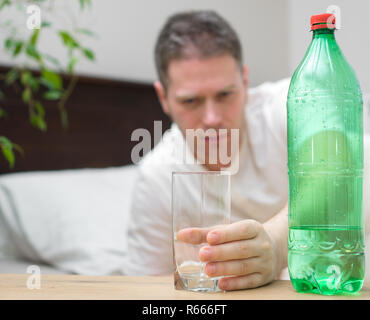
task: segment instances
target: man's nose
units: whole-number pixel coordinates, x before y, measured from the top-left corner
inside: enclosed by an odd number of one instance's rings
[[[221,111],[218,106],[215,103],[209,102],[205,105],[203,116],[203,122],[206,127],[218,127],[222,121],[222,115]]]

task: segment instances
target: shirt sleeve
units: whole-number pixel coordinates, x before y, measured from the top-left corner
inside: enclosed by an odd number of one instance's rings
[[[171,193],[171,178],[170,174],[166,174],[162,168],[140,168],[140,170],[134,191],[132,200],[128,230],[128,257],[126,269],[124,273],[127,275],[139,276],[144,275],[159,275],[172,273],[174,269],[173,262],[172,239]]]

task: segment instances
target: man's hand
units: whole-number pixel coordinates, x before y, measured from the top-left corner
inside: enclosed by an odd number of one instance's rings
[[[282,250],[286,238],[288,226],[284,224],[286,213],[286,209],[282,211],[280,219],[274,217],[264,225],[254,220],[244,220],[228,225],[216,226],[212,228],[190,228],[179,231],[177,237],[178,240],[194,244],[209,243],[200,249],[199,254],[201,261],[207,262],[205,269],[206,274],[211,277],[222,276],[227,276],[219,281],[219,287],[223,290],[235,290],[259,287],[272,281],[280,272],[284,265],[286,250]]]

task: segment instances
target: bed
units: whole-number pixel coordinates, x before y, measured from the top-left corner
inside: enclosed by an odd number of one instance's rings
[[[4,135],[23,147],[24,155],[17,154],[15,166],[12,170],[1,155],[0,159],[0,273],[26,273],[29,265],[38,265],[44,274],[81,274],[92,275],[123,274],[126,255],[126,231],[130,197],[135,180],[137,170],[131,159],[131,149],[138,141],[131,141],[131,133],[138,128],[145,128],[153,135],[153,120],[161,120],[163,132],[170,127],[170,120],[162,111],[154,90],[152,84],[81,76],[75,89],[67,105],[69,125],[67,130],[62,128],[58,110],[54,102],[45,103],[46,117],[48,127],[45,133],[31,127],[26,107],[12,88],[6,87],[0,82],[0,89],[5,92],[5,99],[2,104],[7,113],[7,119],[0,119],[0,135]],[[0,66],[0,73],[6,73],[10,67]],[[67,82],[68,77],[62,79]]]

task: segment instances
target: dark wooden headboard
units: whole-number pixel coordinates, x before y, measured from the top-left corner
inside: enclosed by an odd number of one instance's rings
[[[22,147],[24,151],[24,156],[17,154],[14,168],[10,170],[8,164],[2,155],[0,155],[0,174],[11,172],[42,170],[52,170],[78,168],[101,168],[111,166],[119,166],[131,163],[131,149],[139,142],[131,141],[131,133],[138,128],[144,128],[150,131],[153,139],[154,120],[162,120],[163,132],[170,127],[170,120],[163,112],[151,83],[142,83],[86,77],[80,77],[76,87],[67,104],[69,127],[66,131],[62,127],[58,110],[55,102],[49,102],[45,105],[47,126],[47,132],[43,132],[31,126],[28,115],[28,109],[15,92],[13,88],[5,87],[4,82],[0,83],[0,87],[5,93],[5,99],[0,103],[7,113],[7,119],[0,119],[0,136],[4,135]],[[4,73],[11,69],[7,67],[0,67],[0,73]]]

